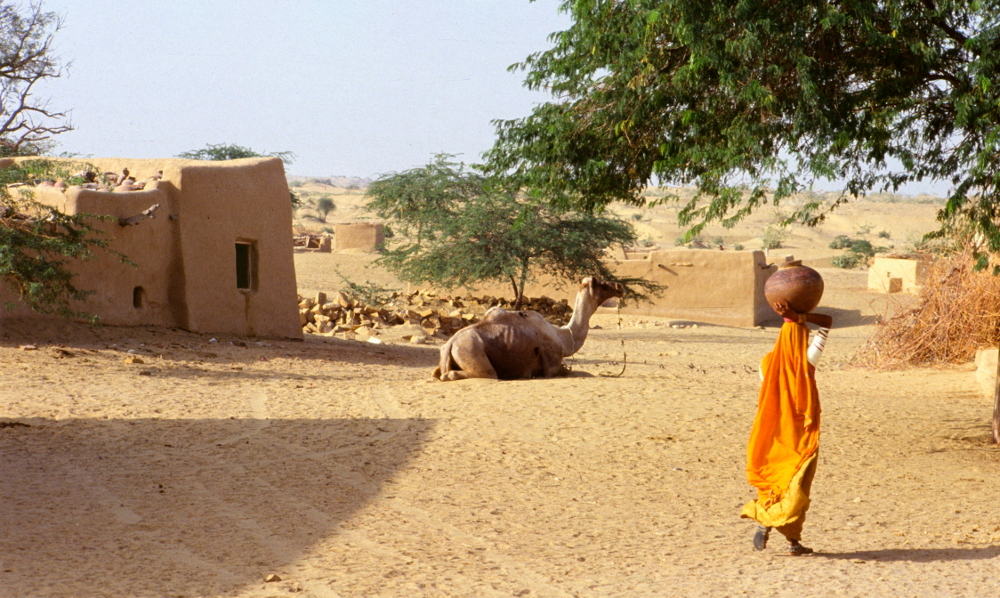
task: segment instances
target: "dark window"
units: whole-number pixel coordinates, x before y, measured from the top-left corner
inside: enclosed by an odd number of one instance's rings
[[[145,302],[145,292],[144,287],[138,286],[133,289],[133,307],[137,309],[142,308]]]
[[[242,289],[250,289],[252,280],[251,274],[252,270],[251,257],[252,259],[252,245],[249,243],[236,243],[236,270],[237,288]]]

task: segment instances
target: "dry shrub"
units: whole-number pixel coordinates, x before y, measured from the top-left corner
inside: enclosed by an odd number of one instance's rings
[[[987,272],[974,271],[974,261],[969,252],[936,261],[932,266],[918,300],[914,306],[879,324],[874,333],[853,359],[854,363],[868,367],[883,369],[917,365],[935,365],[967,362],[973,359],[978,348],[997,346],[1000,336],[1000,277]]]

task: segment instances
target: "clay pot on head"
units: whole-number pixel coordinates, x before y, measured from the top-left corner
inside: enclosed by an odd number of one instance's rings
[[[796,260],[782,265],[765,281],[764,290],[765,297],[770,305],[780,300],[786,301],[793,310],[799,313],[809,313],[817,307],[821,299],[824,288],[824,283],[820,274],[811,268],[801,265],[801,261]]]

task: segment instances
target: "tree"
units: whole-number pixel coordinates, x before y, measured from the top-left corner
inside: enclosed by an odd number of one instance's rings
[[[512,190],[510,186],[450,161],[450,156],[439,155],[429,165],[381,178],[367,188],[368,209],[393,223],[395,247],[387,250],[378,261],[404,280],[416,284],[429,283],[448,288],[467,286],[486,281],[510,283],[515,299],[515,308],[519,308],[526,284],[541,271],[567,281],[577,281],[584,276],[593,275],[622,282],[637,296],[637,288],[654,289],[656,285],[631,279],[618,280],[602,259],[608,247],[635,242],[636,235],[631,225],[620,219],[558,209]]]
[[[221,161],[257,157],[279,157],[285,165],[289,165],[294,161],[295,155],[292,151],[286,151],[266,153],[261,153],[246,147],[233,144],[207,144],[205,148],[180,153],[177,157],[196,160]]]
[[[76,182],[63,165],[47,159],[21,161],[14,166],[0,169],[0,276],[9,288],[30,308],[41,313],[53,313],[67,317],[91,317],[85,313],[73,309],[70,302],[84,300],[92,292],[77,288],[72,282],[73,274],[68,267],[69,260],[92,258],[94,248],[107,247],[107,238],[98,236],[92,224],[94,220],[111,218],[83,214],[67,215],[49,206],[41,205],[33,200],[30,190],[32,182],[56,178],[63,179],[71,184]],[[11,193],[9,185],[18,185],[16,195]],[[124,260],[123,254],[112,252]],[[14,306],[7,304],[8,310]]]
[[[51,55],[51,43],[62,22],[56,13],[42,11],[41,2],[32,2],[23,9],[15,2],[0,2],[0,156],[37,155],[51,148],[51,136],[72,130],[72,126],[64,121],[66,114],[49,108],[47,101],[37,99],[34,95],[35,86],[41,82],[60,77],[63,71],[56,58]]]
[[[685,0],[564,0],[560,9],[572,15],[572,27],[552,36],[555,46],[511,67],[527,70],[527,87],[552,90],[557,100],[537,106],[529,117],[497,123],[498,138],[488,157],[491,171],[507,173],[515,185],[540,189],[560,205],[595,211],[615,200],[642,205],[641,191],[651,182],[698,185],[699,193],[682,207],[679,220],[693,235],[709,221],[732,225],[768,201],[775,203],[819,180],[844,180],[844,193],[831,207],[809,202],[785,220],[815,224],[849,196],[875,189],[895,191],[904,182],[931,180],[948,181],[954,186],[940,215],[942,235],[956,228],[974,231],[977,266],[1000,272],[1000,9],[999,0],[793,1],[690,2]],[[1000,442],[1000,382],[995,393],[994,441]]]
[[[336,206],[331,197],[325,195],[316,200],[316,208],[319,218],[322,222],[326,222],[327,217],[330,212],[335,210]]]
[[[83,300],[90,292],[75,287],[69,265],[72,260],[91,258],[94,249],[106,246],[107,240],[99,236],[93,227],[94,217],[85,214],[67,215],[51,207],[35,202],[30,191],[33,184],[42,180],[62,179],[71,184],[75,182],[65,166],[49,160],[35,158],[0,170],[0,279],[30,308],[41,313],[54,313],[65,316],[87,316],[71,308],[71,301]],[[34,96],[36,86],[41,82],[60,77],[63,71],[57,59],[51,55],[52,40],[62,21],[55,13],[43,11],[41,2],[32,2],[26,6],[0,0],[0,157],[37,155],[52,148],[52,136],[71,130],[65,113],[50,109],[47,102]]]
[[[909,181],[944,180],[955,185],[941,219],[961,218],[977,225],[988,252],[1000,252],[1000,128],[1000,3],[995,0],[797,1],[690,2],[683,0],[565,0],[561,7],[574,21],[569,30],[551,36],[556,45],[511,68],[527,70],[527,87],[552,90],[556,100],[537,106],[529,117],[498,123],[498,140],[487,156],[492,171],[509,173],[518,185],[543,189],[560,205],[594,211],[616,200],[642,205],[641,191],[652,182],[697,186],[700,192],[682,207],[681,222],[696,232],[712,220],[731,226],[767,201],[775,203],[819,180],[844,180],[844,193],[836,204],[873,189],[892,189]],[[786,219],[815,225],[827,209],[812,201]]]

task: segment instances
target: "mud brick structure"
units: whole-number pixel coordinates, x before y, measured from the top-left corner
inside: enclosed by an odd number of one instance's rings
[[[103,323],[115,325],[151,325],[176,327],[195,332],[301,338],[292,245],[292,211],[283,165],[279,158],[254,158],[219,162],[184,160],[89,159],[85,162],[103,172],[120,172],[127,168],[136,181],[145,182],[143,190],[32,187],[35,200],[71,214],[84,213],[114,216],[113,220],[96,224],[110,238],[110,247],[124,254],[135,266],[124,264],[116,255],[97,249],[93,260],[71,263],[76,287],[95,292],[73,308],[97,315]],[[25,306],[0,313],[0,317],[24,317],[32,314]],[[125,220],[135,217],[157,205],[152,218],[141,218],[133,225],[123,225]],[[85,166],[74,161],[70,168],[80,169]]]
[[[894,293],[903,292],[917,294],[924,282],[931,262],[927,259],[875,257],[869,271],[868,286],[869,290],[888,293]]]
[[[339,251],[351,249],[367,252],[379,251],[383,246],[385,241],[384,232],[384,225],[380,223],[347,223],[334,225],[334,235],[335,249]]]

